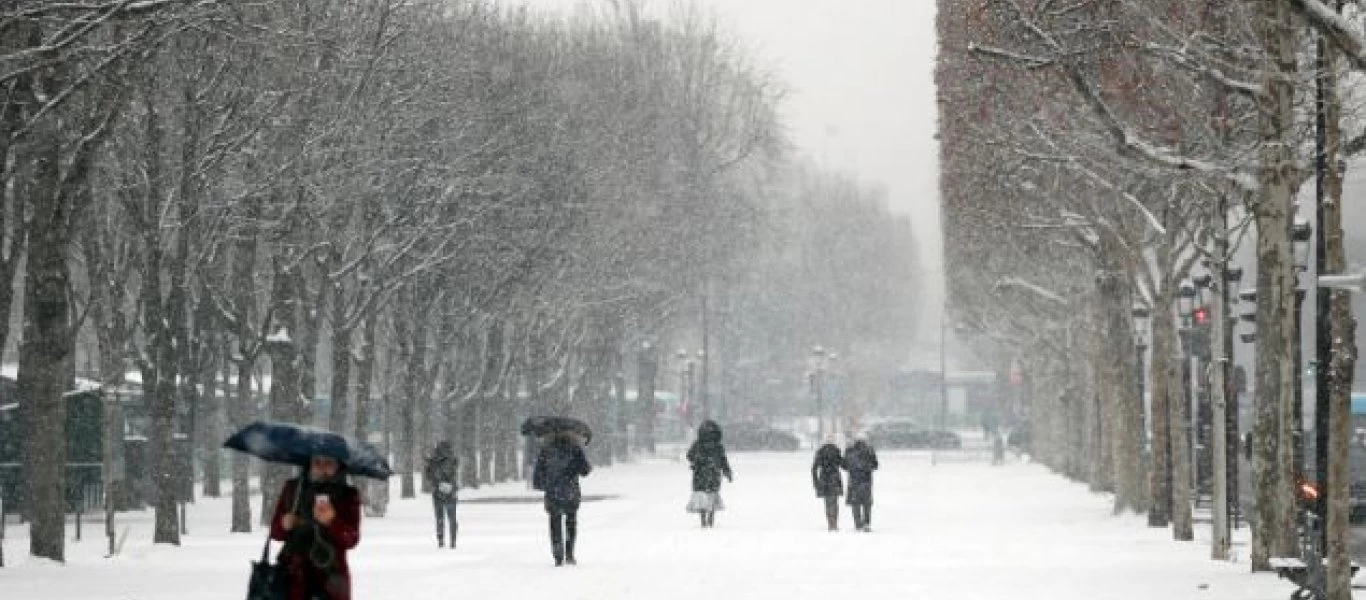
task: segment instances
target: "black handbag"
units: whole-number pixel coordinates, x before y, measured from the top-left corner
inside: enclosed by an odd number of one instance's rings
[[[272,564],[268,555],[271,540],[267,537],[260,561],[253,561],[247,596],[247,600],[286,600],[288,596],[288,575],[283,564]]]

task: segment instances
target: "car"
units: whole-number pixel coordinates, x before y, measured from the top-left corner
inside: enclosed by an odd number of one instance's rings
[[[868,440],[875,448],[896,449],[956,449],[962,446],[961,438],[954,432],[926,428],[913,421],[887,421],[875,424],[868,430]]]
[[[721,427],[724,433],[724,443],[728,450],[735,451],[796,451],[800,446],[800,441],[798,437],[790,432],[775,428],[761,423],[749,422],[740,422]]]

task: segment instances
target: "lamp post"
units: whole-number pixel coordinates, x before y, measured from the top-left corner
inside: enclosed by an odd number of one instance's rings
[[[700,365],[700,384],[695,388],[696,396],[701,408],[701,416],[703,420],[712,418],[709,404],[707,356],[705,350],[699,349],[696,353],[697,365]]]
[[[825,349],[818,345],[812,348],[813,367],[811,378],[811,387],[814,395],[817,426],[817,445],[825,439],[824,414],[823,383],[824,373]]]
[[[1218,300],[1221,304],[1223,318],[1219,326],[1223,328],[1222,342],[1224,361],[1219,367],[1223,369],[1224,395],[1226,408],[1225,413],[1226,480],[1227,484],[1226,494],[1228,522],[1231,528],[1238,528],[1238,443],[1240,435],[1239,418],[1239,390],[1235,380],[1233,334],[1238,318],[1233,312],[1231,302],[1233,295],[1239,293],[1243,272],[1242,266],[1227,266],[1225,270],[1225,284]]]
[[[1146,373],[1144,365],[1145,353],[1148,347],[1148,336],[1151,311],[1145,306],[1134,306],[1131,311],[1134,330],[1134,341],[1136,350],[1138,395],[1141,402],[1145,402],[1146,380]],[[1145,433],[1145,448],[1150,445]],[[1148,412],[1145,407],[1144,414]]]
[[[1198,292],[1195,286],[1189,281],[1182,281],[1178,287],[1176,294],[1180,328],[1178,332],[1180,340],[1181,373],[1180,377],[1182,394],[1178,401],[1183,403],[1183,410],[1178,410],[1172,415],[1184,415],[1182,419],[1172,418],[1169,427],[1169,432],[1186,431],[1187,452],[1190,451],[1192,425],[1189,412],[1192,401],[1191,392],[1191,377],[1190,360],[1192,352],[1194,311]],[[1175,435],[1171,436],[1173,469],[1167,474],[1171,478],[1175,472],[1177,439]],[[1195,482],[1189,481],[1185,485],[1191,485]],[[1192,476],[1188,472],[1187,477]]]
[[[689,370],[688,352],[683,349],[678,349],[675,354],[678,363],[679,373],[679,385],[678,389],[679,401],[679,405],[683,412],[683,416],[687,419],[689,426],[691,423],[691,411],[689,392],[689,381],[690,377]]]
[[[1191,353],[1192,395],[1194,399],[1194,435],[1193,440],[1196,450],[1196,487],[1197,495],[1209,494],[1213,497],[1213,454],[1212,450],[1213,436],[1213,418],[1212,395],[1209,386],[1209,372],[1207,364],[1212,356],[1209,330],[1213,325],[1210,319],[1210,293],[1213,282],[1213,276],[1207,272],[1191,277],[1196,290],[1191,329]]]
[[[1256,314],[1257,292],[1255,288],[1238,291],[1239,306],[1238,317],[1241,324],[1239,335],[1240,341],[1247,345],[1255,352],[1256,330]],[[1241,434],[1238,440],[1241,452],[1236,455],[1250,461],[1250,445],[1242,445],[1244,439]],[[1231,484],[1231,489],[1235,491],[1229,495],[1236,499],[1236,505],[1239,510],[1236,514],[1241,514],[1241,497],[1239,492],[1241,488],[1235,484]],[[1233,524],[1237,524],[1236,518]]]
[[[1293,430],[1296,437],[1293,447],[1294,463],[1297,468],[1307,472],[1304,429],[1303,374],[1305,367],[1303,357],[1303,303],[1306,296],[1306,290],[1302,276],[1307,271],[1312,230],[1308,221],[1300,216],[1296,216],[1291,229],[1291,240],[1294,260],[1295,288],[1293,359],[1294,370],[1292,379],[1293,391]],[[1316,437],[1327,428],[1320,428],[1316,413]]]

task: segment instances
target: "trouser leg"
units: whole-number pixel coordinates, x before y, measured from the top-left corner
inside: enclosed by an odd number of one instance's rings
[[[556,564],[560,564],[564,558],[563,535],[561,527],[562,513],[558,511],[550,511],[549,516],[550,533],[552,549],[552,555],[555,560]]]
[[[445,527],[444,521],[445,519],[445,509],[443,501],[434,494],[432,498],[435,517],[435,528],[439,546],[444,544],[443,535]]]
[[[828,528],[835,531],[838,527],[838,496],[832,496],[824,497],[825,505],[825,511]]]
[[[456,545],[458,529],[457,513],[458,501],[454,498],[452,498],[444,504],[449,527],[449,533],[450,545],[453,549]]]
[[[570,511],[565,514],[565,543],[564,550],[566,559],[574,563],[574,551],[577,534],[577,511]]]

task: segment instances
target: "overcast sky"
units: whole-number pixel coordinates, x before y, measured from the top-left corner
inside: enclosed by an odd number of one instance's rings
[[[930,281],[921,284],[928,294],[924,301],[936,316],[943,299],[937,177],[936,112],[932,70],[936,48],[934,24],[935,4],[932,0],[696,0],[716,12],[717,18],[751,50],[761,64],[769,65],[790,90],[783,109],[793,141],[815,160],[865,181],[885,185],[893,209],[911,216]],[[582,4],[583,0],[506,0],[541,7],[570,7]],[[927,337],[937,343],[938,321],[927,319]],[[668,1],[654,0],[649,6],[668,7]]]

